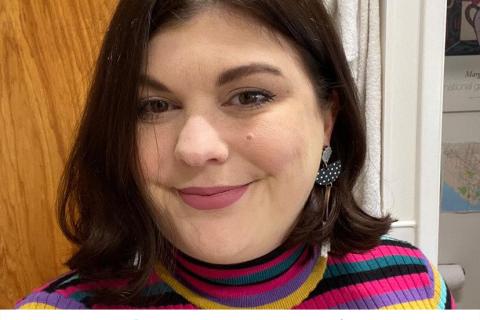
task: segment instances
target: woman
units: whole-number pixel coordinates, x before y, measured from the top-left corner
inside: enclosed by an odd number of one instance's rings
[[[18,308],[360,308],[452,308],[453,302],[445,283],[419,250],[407,243],[383,237],[390,229],[391,217],[373,218],[359,208],[351,193],[365,159],[365,140],[356,92],[344,54],[331,20],[321,2],[312,0],[294,1],[201,1],[185,0],[155,1],[121,0],[106,36],[76,142],[66,168],[58,210],[62,230],[79,248],[67,263],[72,271],[39,289],[17,303]]]

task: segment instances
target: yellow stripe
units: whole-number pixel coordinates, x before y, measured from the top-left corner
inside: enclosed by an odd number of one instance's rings
[[[402,303],[380,308],[387,310],[394,310],[415,309],[437,309],[441,298],[441,280],[440,275],[437,270],[434,266],[430,264],[432,270],[434,275],[434,295],[432,298],[414,301]]]
[[[44,309],[50,310],[54,310],[58,309],[50,305],[42,303],[32,302],[33,303],[28,303],[24,305],[23,305],[18,309]]]
[[[320,257],[313,270],[303,285],[286,297],[272,303],[247,309],[290,309],[304,301],[313,290],[322,278],[326,268],[326,263],[327,259],[324,257]],[[158,275],[176,292],[193,304],[203,309],[243,309],[238,307],[232,307],[208,300],[187,288],[170,275],[168,271],[160,264],[156,266]]]

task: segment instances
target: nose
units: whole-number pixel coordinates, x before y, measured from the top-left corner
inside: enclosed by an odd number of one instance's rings
[[[176,159],[185,163],[190,166],[203,166],[210,162],[223,163],[228,157],[228,148],[226,144],[221,138],[220,134],[216,128],[203,117],[199,116],[193,116],[187,119],[179,135],[174,151]]]

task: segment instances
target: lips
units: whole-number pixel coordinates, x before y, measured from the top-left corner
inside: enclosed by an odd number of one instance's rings
[[[177,190],[182,201],[191,207],[200,210],[209,210],[225,208],[231,205],[240,199],[247,190],[250,184],[235,186],[211,187],[204,188],[194,187]]]
[[[216,187],[204,188],[198,187],[194,187],[182,189],[178,191],[185,194],[196,195],[204,195],[202,196],[208,195],[212,195],[220,193],[238,188],[243,186],[244,185],[240,186],[234,186]]]

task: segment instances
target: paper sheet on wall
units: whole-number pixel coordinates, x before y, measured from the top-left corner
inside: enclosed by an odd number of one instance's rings
[[[480,212],[480,143],[443,143],[442,172],[443,173],[441,211],[444,212]]]
[[[461,56],[445,57],[444,99],[444,111],[480,111],[480,55],[476,55],[472,56]]]

